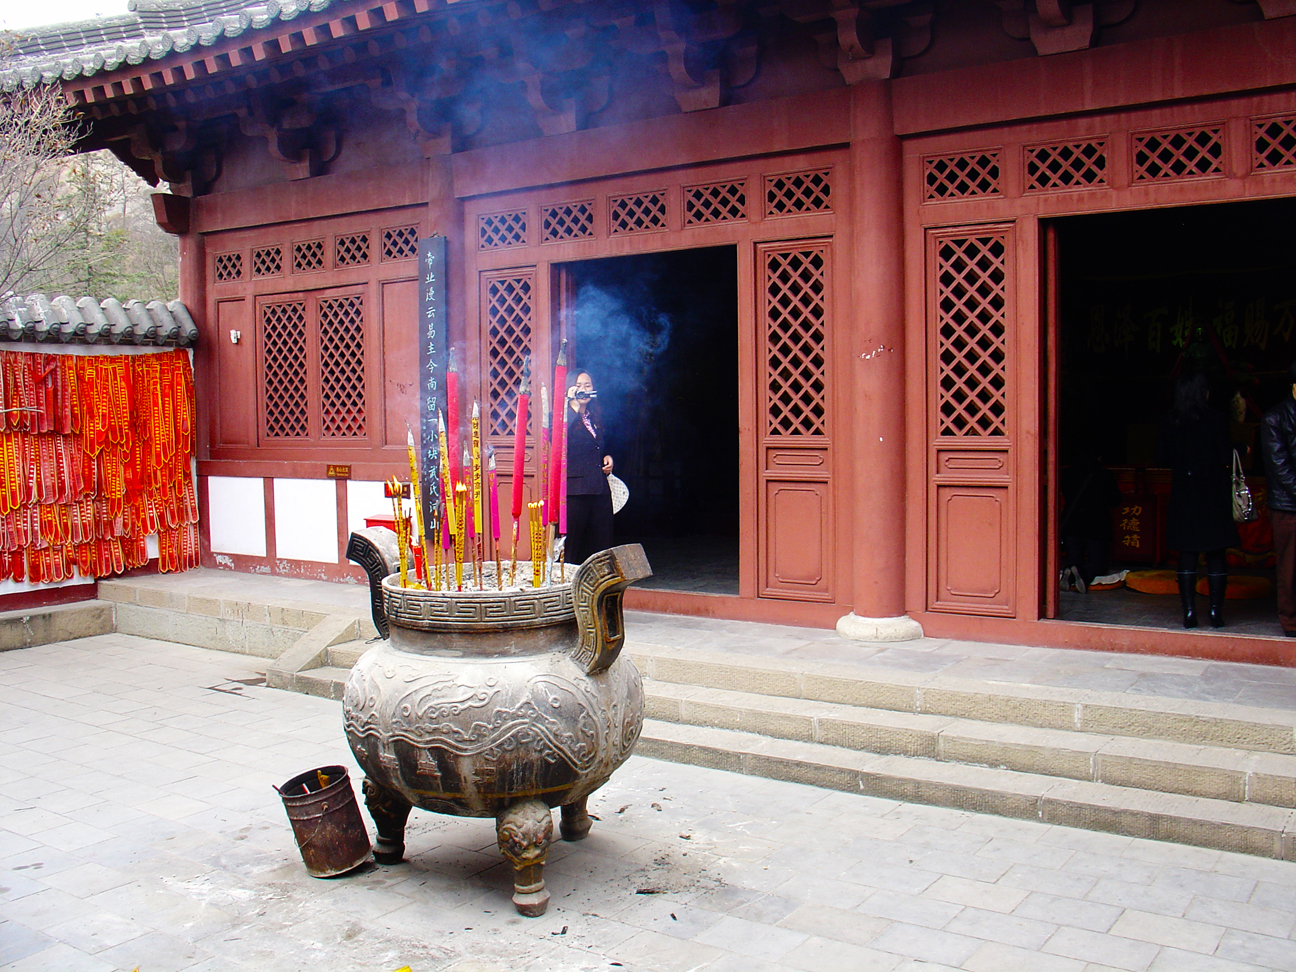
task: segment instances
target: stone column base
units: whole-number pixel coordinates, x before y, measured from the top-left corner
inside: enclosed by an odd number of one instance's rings
[[[907,616],[880,618],[869,618],[857,616],[853,612],[840,618],[836,625],[836,631],[841,636],[852,640],[872,642],[899,642],[919,639],[924,636],[920,623]]]

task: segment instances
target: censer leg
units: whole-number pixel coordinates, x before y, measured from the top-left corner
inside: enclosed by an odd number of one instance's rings
[[[401,796],[365,778],[362,788],[366,806],[376,826],[376,837],[373,854],[376,863],[387,865],[400,863],[404,853],[404,830],[412,805]]]
[[[497,816],[497,840],[499,848],[514,866],[515,891],[512,899],[519,913],[526,917],[539,917],[545,913],[550,897],[544,883],[543,868],[552,835],[553,828],[550,808],[540,800],[530,799],[512,805]]]
[[[587,836],[591,828],[592,821],[587,811],[587,803],[588,797],[583,797],[573,803],[562,805],[561,809],[560,830],[563,839],[570,842],[580,840]]]

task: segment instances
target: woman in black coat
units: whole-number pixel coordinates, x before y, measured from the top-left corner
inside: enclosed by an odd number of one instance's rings
[[[613,516],[611,493],[607,477],[613,469],[613,459],[605,453],[603,430],[591,405],[596,400],[591,376],[583,371],[577,373],[573,385],[567,392],[568,410],[567,443],[567,531],[563,559],[569,564],[580,564],[592,554],[612,546]]]
[[[1207,405],[1209,386],[1205,374],[1178,377],[1174,392],[1174,408],[1161,422],[1158,440],[1158,463],[1172,470],[1166,541],[1169,548],[1179,550],[1177,578],[1183,609],[1184,628],[1196,628],[1195,589],[1199,553],[1206,553],[1211,627],[1224,627],[1222,610],[1227,582],[1225,549],[1241,542],[1232,517],[1231,480],[1231,446],[1227,419]]]

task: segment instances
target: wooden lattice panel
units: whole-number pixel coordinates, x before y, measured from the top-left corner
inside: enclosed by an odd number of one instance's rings
[[[325,248],[323,240],[313,240],[294,243],[292,247],[292,269],[294,273],[319,271],[325,269]]]
[[[609,221],[610,235],[620,235],[665,229],[667,216],[665,190],[609,197]]]
[[[263,381],[265,435],[271,438],[304,438],[310,435],[307,360],[307,337],[305,304],[302,300],[263,305],[262,312]]]
[[[486,277],[484,292],[487,339],[488,417],[488,433],[501,436],[513,434],[516,414],[517,391],[525,360],[531,349],[533,273],[513,274]]]
[[[541,228],[542,242],[553,242],[594,237],[594,200],[586,200],[545,206],[541,207]]]
[[[1028,146],[1025,151],[1026,192],[1055,191],[1107,186],[1107,147],[1105,139]]]
[[[1296,166],[1296,117],[1288,116],[1257,119],[1253,119],[1253,167],[1259,171],[1291,168]]]
[[[243,252],[231,252],[216,255],[214,259],[213,274],[215,282],[220,283],[240,280],[243,276]]]
[[[936,250],[935,300],[937,320],[937,431],[940,436],[1001,436],[1006,434],[1007,405],[1007,303],[1006,238],[1001,235],[941,239]]]
[[[479,249],[483,251],[527,245],[528,239],[527,210],[515,210],[506,212],[479,215]]]
[[[382,232],[382,261],[410,259],[417,257],[418,249],[418,228],[414,226],[386,228]]]
[[[688,226],[747,220],[746,183],[738,181],[684,187],[684,224]]]
[[[252,277],[276,276],[282,274],[282,248],[276,245],[254,249],[252,255]]]
[[[1223,125],[1207,127],[1138,133],[1133,136],[1133,181],[1138,182],[1189,179],[1223,175]]]
[[[827,314],[827,253],[824,247],[767,251],[764,255],[764,296],[767,408],[767,434],[773,436],[822,436],[827,434],[826,355]]]
[[[334,244],[334,267],[347,267],[369,264],[370,258],[369,233],[355,233],[335,237]]]
[[[319,304],[320,405],[322,438],[358,438],[366,435],[365,395],[364,312],[362,295],[356,294],[334,298],[320,299]]]
[[[764,177],[765,197],[765,216],[770,217],[832,211],[832,193],[831,170],[821,169],[807,171],[769,175]]]
[[[923,170],[924,201],[939,201],[1000,195],[1002,191],[1001,180],[1002,175],[1001,150],[995,149],[975,153],[926,157],[922,160]]]

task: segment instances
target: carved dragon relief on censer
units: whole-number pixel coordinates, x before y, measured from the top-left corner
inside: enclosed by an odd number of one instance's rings
[[[352,535],[348,556],[365,567],[374,588],[374,621],[388,639],[368,651],[352,670],[343,698],[345,733],[357,761],[365,773],[364,794],[378,832],[373,856],[380,863],[399,863],[404,853],[404,826],[412,807],[455,816],[496,816],[499,847],[515,868],[514,903],[524,916],[543,915],[550,895],[544,888],[543,866],[552,828],[550,808],[560,806],[562,838],[575,841],[589,833],[586,799],[629,757],[643,726],[643,688],[632,659],[623,655],[622,591],[651,573],[641,547],[632,544],[600,552],[575,569],[558,566],[546,586],[500,589],[491,577],[482,591],[440,592],[400,587],[391,569],[390,531],[372,528]]]

